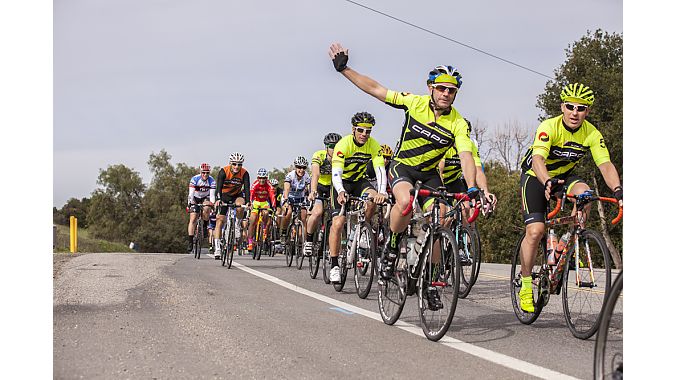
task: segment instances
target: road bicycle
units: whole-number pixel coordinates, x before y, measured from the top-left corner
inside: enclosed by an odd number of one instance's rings
[[[461,268],[456,239],[448,228],[442,226],[440,222],[440,200],[448,201],[454,199],[467,202],[470,198],[464,193],[451,193],[441,190],[421,189],[421,182],[417,181],[415,187],[410,190],[411,196],[409,204],[402,214],[407,215],[411,212],[419,196],[434,197],[432,209],[424,214],[419,212],[413,217],[400,244],[399,253],[394,263],[394,274],[388,279],[381,278],[378,282],[378,297],[379,311],[384,322],[389,325],[394,324],[400,316],[407,297],[417,294],[419,315],[423,332],[429,340],[436,341],[444,336],[451,324],[457,304]],[[472,222],[479,215],[477,207],[468,221]]]
[[[263,222],[263,212],[271,213],[271,209],[269,207],[259,208],[253,239],[254,243],[252,254],[252,260],[260,260],[260,258],[263,253],[270,255],[272,254],[270,252],[274,250],[273,243],[269,231],[273,227],[269,224],[274,217],[272,215],[268,215],[268,226],[264,229]]]
[[[292,266],[294,255],[296,258],[297,269],[302,269],[304,255],[303,254],[303,247],[306,237],[305,226],[301,219],[301,210],[309,206],[305,197],[301,202],[291,204],[291,211],[292,215],[286,230],[286,240],[284,243],[284,250],[287,267]]]
[[[201,250],[205,235],[205,222],[202,218],[203,209],[205,205],[201,204],[191,204],[191,210],[197,214],[197,219],[195,223],[195,232],[193,236],[192,245],[192,252],[196,259],[200,259],[201,255]]]
[[[622,321],[622,317],[617,315],[622,312],[622,307],[618,305],[618,301],[622,297],[623,283],[623,271],[620,272],[612,286],[607,300],[603,308],[600,319],[600,323],[595,345],[594,356],[594,379],[622,379],[623,373],[623,367]]]
[[[315,279],[318,273],[319,265],[321,261],[324,271],[324,278],[326,285],[330,282],[328,278],[328,272],[325,266],[331,264],[324,262],[325,257],[328,257],[327,229],[326,228],[329,223],[331,212],[327,208],[329,199],[319,196],[314,199],[321,201],[323,205],[323,210],[319,224],[313,233],[313,238],[312,253],[308,258],[308,267],[311,279]],[[315,203],[313,202],[308,211],[308,213],[312,211]]]
[[[241,236],[236,236],[236,223],[242,223],[237,220],[236,212],[238,208],[247,209],[247,206],[243,205],[238,206],[233,203],[229,202],[227,203],[222,203],[218,206],[220,215],[223,208],[228,208],[224,214],[226,219],[222,225],[220,239],[222,252],[221,257],[222,266],[226,266],[229,270],[231,267],[235,248],[238,247]]]
[[[609,251],[602,235],[593,230],[585,228],[584,206],[596,201],[617,204],[617,199],[594,196],[592,189],[578,195],[557,196],[557,206],[547,214],[545,226],[550,229],[556,226],[569,226],[566,234],[563,235],[559,244],[562,251],[554,264],[548,264],[547,234],[541,239],[532,270],[532,281],[535,311],[532,313],[521,310],[519,293],[522,286],[521,265],[521,244],[525,237],[525,232],[521,236],[514,251],[511,268],[511,296],[513,309],[519,321],[524,324],[532,324],[547,304],[552,294],[561,294],[565,321],[572,334],[579,339],[588,339],[598,330],[600,311],[609,293],[611,282],[611,261]],[[553,219],[564,206],[566,198],[573,198],[576,212],[572,215]],[[617,216],[611,221],[613,225],[618,223],[623,215],[621,206]],[[574,272],[574,276],[569,276],[569,272]]]

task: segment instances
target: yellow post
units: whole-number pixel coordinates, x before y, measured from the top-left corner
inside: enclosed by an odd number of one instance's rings
[[[77,251],[77,218],[71,215],[70,220],[70,252],[72,253],[76,253]]]

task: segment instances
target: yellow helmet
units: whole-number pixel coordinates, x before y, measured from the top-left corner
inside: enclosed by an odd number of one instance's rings
[[[580,83],[572,83],[564,87],[560,95],[562,102],[573,102],[587,105],[591,106],[594,102],[594,93],[589,87],[584,85]]]
[[[393,151],[392,150],[387,144],[382,144],[381,147],[383,157],[390,159],[393,155]]]

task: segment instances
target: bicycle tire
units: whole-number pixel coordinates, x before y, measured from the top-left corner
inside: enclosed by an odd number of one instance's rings
[[[203,230],[203,222],[200,214],[196,227],[197,229],[195,234],[194,235],[193,247],[195,258],[199,259],[201,255],[201,245]]]
[[[534,303],[534,312],[532,313],[521,311],[519,293],[522,285],[521,278],[521,273],[520,269],[521,265],[520,251],[522,242],[526,236],[524,232],[518,241],[513,254],[510,275],[510,290],[513,309],[518,320],[523,324],[529,325],[533,323],[539,316],[544,306],[544,299],[541,295],[539,283],[540,269],[544,263],[546,248],[546,241],[542,239],[534,261],[532,271],[533,285],[536,287],[533,289]]]
[[[288,227],[287,226],[286,242],[284,246],[286,264],[288,268],[292,265],[293,261],[294,242],[292,240],[292,234],[294,231],[294,224],[290,223]]]
[[[304,255],[303,248],[306,238],[306,230],[304,224],[300,220],[296,220],[296,230],[297,234],[294,243],[294,247],[296,258],[296,265],[298,270],[301,270],[303,265],[305,256]]]
[[[476,266],[475,271],[472,278],[472,287],[475,284],[479,276],[482,258],[482,248],[480,236],[478,229],[475,226],[470,228],[476,240],[475,257]]]
[[[403,310],[406,301],[407,295],[406,287],[408,282],[408,269],[406,263],[401,263],[401,260],[407,260],[398,254],[394,264],[395,268],[392,278],[385,280],[380,278],[378,282],[378,306],[381,317],[384,323],[388,325],[393,325],[399,318]]]
[[[610,293],[605,304],[601,315],[598,333],[596,339],[594,353],[594,379],[598,380],[603,379],[611,379],[622,378],[623,369],[622,362],[622,350],[618,348],[619,353],[619,363],[616,362],[618,354],[613,355],[611,360],[606,360],[606,353],[608,337],[612,320],[617,302],[623,290],[623,271],[620,271],[611,288]],[[612,351],[615,351],[616,346]]]
[[[321,248],[322,244],[319,238],[319,232],[323,226],[318,226],[313,234],[313,238],[312,253],[308,258],[308,268],[310,275],[311,279],[315,279],[317,275],[319,268],[319,264],[322,259],[321,252]],[[322,235],[322,241],[323,239],[323,233]]]
[[[353,259],[354,281],[359,298],[364,299],[369,295],[372,286],[374,275],[376,243],[372,229],[368,222],[365,222],[360,225],[360,230],[359,239],[366,233],[366,240],[368,247],[364,249],[363,255],[360,255],[360,250],[364,248],[359,248],[360,240],[358,240],[357,247],[357,252],[355,252]]]
[[[461,251],[465,252],[470,261],[469,263],[461,261],[460,282],[460,287],[458,296],[462,299],[466,298],[469,294],[473,285],[476,281],[477,270],[476,249],[477,246],[476,237],[470,228],[463,226],[459,228],[458,249],[462,257]]]
[[[579,269],[581,283],[591,283],[592,275],[587,257],[591,257],[592,263],[594,268],[593,273],[594,281],[599,290],[577,286],[575,282],[569,283],[569,274],[577,272],[570,270],[564,270],[562,292],[562,303],[566,323],[572,334],[579,339],[587,339],[596,333],[599,327],[601,310],[610,291],[611,283],[611,268],[612,264],[609,251],[602,236],[598,232],[586,229],[577,236],[580,250],[580,260],[582,264]],[[574,253],[572,249],[567,259],[569,261],[573,259]]]
[[[425,245],[421,274],[418,280],[418,308],[422,329],[426,337],[432,341],[437,341],[445,335],[452,322],[457,305],[461,268],[456,239],[450,230],[444,227],[439,227]],[[428,307],[425,291],[431,281],[444,285],[435,286],[444,307],[434,311]],[[440,266],[435,270],[431,261],[432,249],[436,241],[440,241]]]
[[[329,219],[325,226],[325,231],[324,236],[322,240],[321,246],[322,256],[322,261],[323,279],[326,285],[331,284],[329,274],[331,267],[330,268],[331,261],[330,263],[329,244],[328,242],[329,238],[329,234],[331,226],[331,219]]]
[[[341,292],[344,287],[346,282],[348,269],[347,268],[347,232],[346,228],[347,224],[346,222],[342,229],[340,240],[340,247],[338,261],[339,261],[340,275],[340,281],[336,282],[333,282],[334,290],[337,292]]]
[[[235,228],[231,225],[227,228],[227,237],[221,247],[222,249],[222,254],[221,258],[222,262],[222,266],[225,266],[227,263],[227,268],[230,270],[234,253],[235,239],[234,233]]]

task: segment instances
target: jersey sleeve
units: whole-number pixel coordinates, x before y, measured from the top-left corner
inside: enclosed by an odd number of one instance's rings
[[[371,138],[369,142],[371,145],[369,149],[369,153],[371,154],[374,168],[380,167],[384,167],[384,161],[382,147],[381,149],[380,145],[375,139]]]
[[[475,164],[475,166],[480,167],[482,166],[482,164],[479,153],[477,145],[473,140],[471,140],[472,146],[472,154]]]
[[[455,136],[455,143],[456,149],[458,153],[463,152],[472,152],[472,140],[471,142],[468,126],[464,119],[458,114],[458,118],[456,120],[453,125],[453,133]]]
[[[532,149],[532,155],[538,155],[547,158],[549,155],[550,150],[554,136],[553,124],[544,122],[537,128]]]
[[[292,172],[287,173],[285,177],[284,182],[292,183],[294,171],[290,171]]]
[[[322,153],[326,151],[324,150],[318,150],[313,154],[311,162],[313,165],[315,164],[321,167],[324,157]]]
[[[610,155],[608,150],[605,144],[604,139],[601,133],[596,129],[589,135],[588,139],[591,153],[594,161],[597,166],[610,161]]]
[[[412,105],[417,101],[420,96],[405,92],[397,92],[392,90],[388,90],[386,94],[385,103],[395,108],[402,109],[407,109],[412,108]]]

